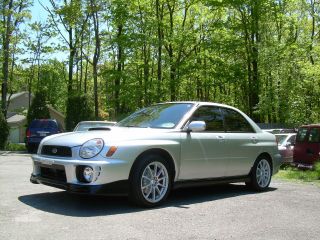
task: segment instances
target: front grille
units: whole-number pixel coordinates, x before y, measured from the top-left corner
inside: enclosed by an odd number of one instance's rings
[[[72,157],[72,151],[70,147],[60,146],[44,145],[43,147],[42,145],[41,154],[44,155],[56,156],[63,157]]]
[[[42,178],[59,181],[60,182],[66,182],[66,177],[65,170],[64,166],[60,165],[40,165],[40,175]]]

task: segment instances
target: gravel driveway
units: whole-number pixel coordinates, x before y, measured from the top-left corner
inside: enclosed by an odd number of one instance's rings
[[[16,239],[75,239],[79,240],[86,239],[120,239],[171,239],[277,239],[320,239],[320,188],[316,186],[276,181],[272,181],[270,191],[261,193],[256,193],[248,191],[243,184],[237,184],[178,190],[173,192],[164,206],[154,209],[142,209],[130,205],[126,198],[95,197],[71,195],[63,191],[46,186],[30,184],[29,179],[32,168],[30,156],[26,154],[12,154],[8,153],[0,155],[0,239]]]

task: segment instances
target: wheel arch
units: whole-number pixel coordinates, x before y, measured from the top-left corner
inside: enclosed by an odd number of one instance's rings
[[[131,178],[133,170],[136,166],[139,160],[140,159],[145,156],[147,155],[154,154],[158,155],[162,157],[167,161],[169,166],[172,171],[172,180],[174,181],[176,174],[176,165],[174,160],[171,154],[167,151],[163,149],[159,148],[151,148],[153,149],[149,149],[139,154],[134,161],[132,165],[130,170],[129,179]]]

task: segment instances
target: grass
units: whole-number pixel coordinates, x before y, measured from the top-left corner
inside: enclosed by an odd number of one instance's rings
[[[287,180],[291,181],[315,183],[318,185],[320,185],[320,162],[318,162],[317,164],[316,162],[314,169],[312,170],[303,170],[291,167],[286,167],[278,172],[275,176],[278,179]]]
[[[26,151],[26,149],[25,144],[9,143],[8,143],[5,148],[4,150],[9,151]]]

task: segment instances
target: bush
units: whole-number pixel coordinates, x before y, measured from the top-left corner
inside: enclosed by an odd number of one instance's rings
[[[45,92],[37,92],[28,111],[27,118],[27,125],[29,126],[30,123],[35,119],[46,119],[50,118],[50,115],[48,107],[47,108],[46,96]]]
[[[72,131],[77,124],[81,121],[87,121],[94,120],[93,104],[90,103],[89,98],[87,95],[82,94],[80,95],[76,95],[68,97],[67,103],[66,116],[66,130],[68,131]]]
[[[311,182],[315,181],[316,182],[320,180],[320,163],[319,161],[313,166],[315,167],[311,170],[303,170],[289,166],[282,170],[281,169],[277,175],[278,178],[293,180],[299,180],[307,182]]]
[[[5,150],[10,151],[26,151],[26,149],[25,144],[9,143],[8,143],[5,148]]]
[[[9,127],[7,122],[4,116],[3,115],[3,114],[0,110],[0,134],[1,132],[0,137],[0,149],[3,150],[5,148],[8,136],[9,136]]]

